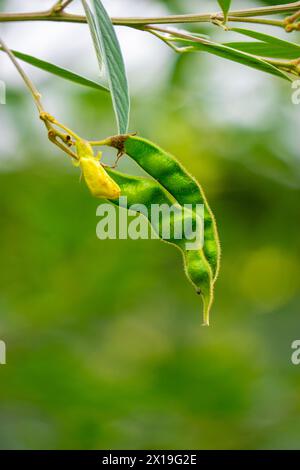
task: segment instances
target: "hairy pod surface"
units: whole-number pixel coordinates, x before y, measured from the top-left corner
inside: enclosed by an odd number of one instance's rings
[[[179,204],[191,204],[195,206],[198,204],[204,204],[204,253],[211,268],[214,282],[217,278],[220,264],[220,244],[215,219],[206,199],[204,192],[199,184],[172,155],[162,149],[155,144],[143,138],[135,136],[120,136],[112,137],[109,144],[114,147],[130,156],[142,168],[157,181],[176,199]]]
[[[157,181],[142,177],[129,176],[113,170],[109,169],[107,171],[120,187],[122,196],[127,196],[127,203],[129,207],[135,204],[143,204],[147,210],[145,214],[151,224],[150,212],[153,204],[173,206],[178,207],[178,216],[185,219],[195,219],[195,214],[191,211],[183,211],[181,206],[172,194],[171,194]],[[200,249],[189,250],[185,248],[187,241],[185,238],[177,239],[173,237],[165,239],[163,233],[164,220],[162,219],[157,227],[152,226],[158,235],[162,240],[172,244],[180,250],[183,256],[185,271],[188,278],[196,290],[196,292],[202,296],[204,324],[209,325],[209,314],[213,298],[213,275],[211,267],[205,256],[204,251]],[[170,234],[174,233],[173,229],[177,218],[176,211],[174,217],[170,219],[171,225]],[[115,204],[120,205],[120,199],[112,200]]]

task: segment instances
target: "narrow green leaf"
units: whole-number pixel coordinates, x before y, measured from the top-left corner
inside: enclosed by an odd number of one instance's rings
[[[267,34],[252,30],[250,30],[242,28],[231,28],[230,31],[233,31],[250,37],[273,45],[280,45],[283,47],[287,47],[292,46],[296,48],[300,51],[300,47],[298,44],[287,41]]]
[[[278,54],[281,53],[280,58],[300,58],[300,45],[263,33],[251,30],[240,28],[231,28],[231,31],[233,31],[260,41],[260,43],[256,43],[261,49],[265,48],[265,53],[268,53],[267,57],[274,57],[274,53],[278,58]],[[272,49],[275,51],[272,54]],[[263,47],[261,43],[265,45]]]
[[[223,12],[225,21],[226,21],[227,17],[231,4],[231,0],[218,0],[218,2]]]
[[[296,59],[300,57],[299,51],[298,47],[294,49],[291,47],[288,49],[279,45],[271,45],[267,43],[258,41],[248,41],[246,42],[230,42],[224,43],[225,46],[233,48],[247,53],[264,57],[280,59]]]
[[[35,57],[12,49],[13,54],[18,58],[23,61],[27,63],[52,74],[81,85],[85,86],[99,90],[108,92],[109,90],[105,86],[101,85],[96,82],[75,73],[69,70],[43,60],[39,59]]]
[[[98,33],[95,21],[91,11],[86,2],[83,2],[83,6],[85,10],[87,21],[90,28],[91,35],[96,54],[97,59],[100,71],[101,71],[103,67],[103,63],[101,47],[101,42]]]
[[[87,14],[87,20],[92,34],[97,43],[96,51],[101,51],[102,58],[104,63],[107,76],[117,122],[118,132],[122,134],[128,132],[129,112],[130,105],[128,87],[124,63],[120,47],[114,28],[108,15],[100,0],[93,0],[94,11],[91,11],[86,0],[82,0],[83,5]]]
[[[237,62],[255,69],[274,75],[289,81],[293,81],[290,77],[279,69],[260,58],[255,57],[248,53],[240,51],[226,45],[212,42],[210,41],[197,42],[190,40],[181,39],[177,38],[178,40],[177,42],[192,46],[190,50],[207,52],[232,61]]]

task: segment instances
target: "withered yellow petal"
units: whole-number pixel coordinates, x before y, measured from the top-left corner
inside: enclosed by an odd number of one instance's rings
[[[109,176],[105,170],[98,161],[94,158],[88,158],[82,157],[79,162],[82,170],[83,176],[89,189],[94,196],[100,198],[116,199],[120,196],[121,192],[120,188],[114,180]]]

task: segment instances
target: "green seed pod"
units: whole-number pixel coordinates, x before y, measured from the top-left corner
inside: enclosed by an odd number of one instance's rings
[[[173,206],[178,206],[178,216],[184,221],[191,219],[195,222],[196,217],[193,211],[186,210],[182,212],[182,208],[175,199],[161,184],[154,180],[142,177],[129,176],[107,168],[108,175],[120,186],[122,196],[126,196],[128,207],[137,204],[143,204],[147,210],[146,216],[151,224],[150,211],[154,204]],[[186,275],[195,288],[197,293],[201,294],[203,300],[204,322],[205,326],[209,324],[209,314],[213,298],[213,275],[211,267],[206,258],[202,249],[186,250],[187,238],[176,239],[174,236],[166,240],[163,235],[164,220],[160,220],[159,227],[153,227],[162,240],[172,244],[182,252],[184,261]],[[174,216],[171,220],[171,233],[174,234],[173,230],[177,217],[176,212]],[[120,199],[110,201],[115,204],[120,205]]]
[[[176,199],[179,204],[190,204],[195,205],[200,204],[204,204],[204,254],[211,268],[214,283],[218,275],[220,260],[220,247],[218,234],[215,219],[202,189],[199,184],[172,155],[166,152],[153,143],[145,139],[135,136],[129,135],[113,136],[107,140],[106,144],[118,149],[120,153],[125,153],[133,159],[150,175],[156,180]]]

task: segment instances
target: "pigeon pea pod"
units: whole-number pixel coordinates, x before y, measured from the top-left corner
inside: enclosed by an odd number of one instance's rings
[[[204,204],[204,254],[211,268],[214,283],[218,275],[220,260],[220,247],[218,234],[215,220],[204,193],[200,185],[184,168],[173,156],[148,140],[136,136],[128,135],[116,136],[107,139],[106,144],[118,149],[120,154],[125,153],[138,163],[138,165],[142,168],[166,189],[176,200],[180,204],[191,204],[195,206],[199,204]]]
[[[57,131],[50,139],[75,159],[75,165],[81,167],[82,174],[89,189],[95,197],[106,198],[115,204],[122,205],[122,196],[127,196],[127,203],[126,207],[132,210],[133,205],[145,207],[145,215],[159,237],[180,249],[183,255],[186,275],[203,299],[204,324],[209,325],[209,314],[213,299],[213,288],[218,273],[220,252],[217,230],[214,218],[200,185],[182,166],[174,157],[149,141],[132,135],[119,135],[99,141],[90,142],[83,139],[47,113],[41,113],[41,117],[44,121],[63,129],[67,134],[63,134]],[[124,175],[111,169],[104,168],[99,161],[101,154],[95,157],[92,146],[108,145],[119,150],[118,156],[126,153],[133,159],[153,178],[151,179],[134,177],[129,175]],[[152,206],[167,206],[173,210],[166,217],[165,213],[155,221],[154,226],[152,220]],[[198,210],[199,204],[204,208],[204,229]],[[196,233],[196,244],[191,241],[190,235]],[[178,222],[181,222],[181,234],[177,236]],[[186,235],[186,220],[190,221],[189,229]],[[198,230],[202,242],[204,230],[204,244],[199,243]],[[75,145],[76,154],[67,148]],[[57,143],[57,137],[68,145],[64,145]],[[166,226],[172,236],[165,236]]]
[[[128,208],[136,204],[145,206],[147,210],[144,214],[148,219],[151,224],[152,221],[150,215],[152,204],[166,205],[178,208],[178,212],[175,211],[174,216],[168,222],[171,226],[170,234],[175,234],[174,225],[178,218],[184,219],[183,224],[188,218],[195,222],[196,214],[191,210],[182,210],[181,206],[171,194],[157,181],[143,177],[137,177],[123,174],[111,169],[107,169],[108,174],[117,184],[121,191],[121,195],[127,197]],[[213,275],[211,267],[206,258],[202,249],[186,250],[186,244],[188,240],[184,238],[178,239],[174,236],[168,239],[164,238],[163,226],[166,221],[161,219],[158,227],[153,225],[153,228],[161,239],[177,247],[183,255],[185,271],[188,279],[193,285],[197,293],[201,295],[203,302],[203,316],[205,325],[209,325],[209,314],[213,298]],[[122,198],[111,200],[111,202],[117,205],[121,204]]]

